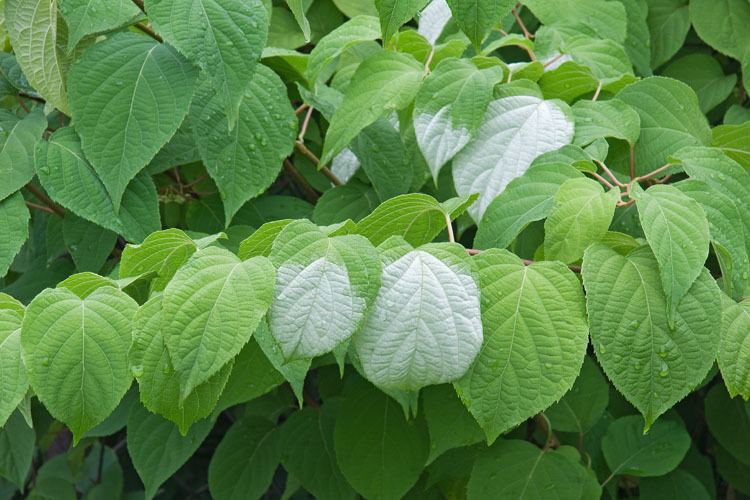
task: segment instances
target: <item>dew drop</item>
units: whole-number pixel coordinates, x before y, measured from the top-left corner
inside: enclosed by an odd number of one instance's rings
[[[48,367],[49,365],[49,358],[50,357],[46,356],[42,359],[42,364],[44,367]]]
[[[137,378],[141,377],[143,374],[143,366],[141,365],[134,365],[132,366],[131,367],[131,372],[134,377]]]
[[[640,325],[640,322],[636,320],[633,320],[629,325],[630,328],[633,329],[638,329]]]

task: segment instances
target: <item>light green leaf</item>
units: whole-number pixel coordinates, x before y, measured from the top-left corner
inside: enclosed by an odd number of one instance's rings
[[[452,385],[427,386],[421,393],[423,406],[430,437],[430,452],[427,463],[431,463],[445,452],[452,449],[472,445],[480,442],[484,439],[484,434],[476,421],[461,402]]]
[[[380,205],[369,215],[357,223],[357,232],[366,237],[375,245],[379,245],[392,236],[401,236],[409,243],[416,246],[431,242],[440,232],[446,228],[446,218],[454,219],[460,215],[476,200],[476,195],[450,199],[442,204],[430,196],[422,193],[411,193],[390,199]]]
[[[558,67],[545,72],[538,81],[539,86],[541,89],[545,98],[550,99],[560,99],[569,103],[574,101],[581,96],[595,92],[598,87],[598,83],[592,72],[589,68],[571,60],[564,62]]]
[[[670,328],[667,318],[667,302],[661,285],[658,264],[650,249],[645,246],[631,252],[625,257],[605,245],[595,244],[586,251],[583,261],[583,280],[587,293],[587,308],[592,341],[599,362],[614,386],[644,415],[646,428],[650,427],[658,417],[700,384],[712,366],[716,355],[720,334],[721,294],[715,281],[705,269],[678,305],[674,319],[674,328]]]
[[[84,299],[100,288],[105,287],[111,287],[118,288],[118,284],[111,279],[91,272],[82,272],[70,276],[57,284],[56,288],[64,288],[69,290],[82,299]]]
[[[573,143],[580,146],[585,146],[600,138],[615,138],[624,140],[631,144],[637,142],[640,132],[640,117],[633,108],[618,100],[614,99],[607,101],[594,101],[580,100],[573,105],[572,109],[575,120],[575,135]]]
[[[416,97],[414,113],[414,126],[417,142],[436,182],[441,168],[449,161],[469,142],[482,122],[482,118],[492,95],[492,86],[502,78],[502,71],[481,70],[469,61],[461,59],[447,59],[440,62],[425,80]]]
[[[607,463],[613,475],[625,475],[641,477],[661,476],[675,469],[680,463],[690,447],[691,438],[680,421],[666,419],[655,423],[648,432],[644,433],[642,425],[643,421],[640,416],[626,416],[618,419],[610,424],[605,435],[602,440],[602,450]]]
[[[707,491],[705,485],[700,482],[695,476],[681,469],[676,469],[665,475],[659,477],[645,478],[639,481],[639,498],[643,500],[709,500],[712,498]]]
[[[47,120],[41,112],[35,111],[20,120],[13,116],[0,115],[0,140],[2,144],[0,148],[0,178],[4,179],[0,188],[0,200],[4,199],[20,189],[32,179],[35,173],[34,164],[34,147],[37,141],[41,139],[42,133],[47,127]]]
[[[647,0],[648,6],[648,14],[647,21],[650,33],[651,43],[651,68],[657,68],[674,56],[684,43],[690,27],[690,16],[688,4],[688,0]]]
[[[310,82],[317,82],[322,73],[327,70],[331,63],[350,47],[358,43],[378,39],[381,35],[381,30],[378,18],[370,15],[358,15],[350,20],[336,28],[320,40],[311,52],[307,67],[307,75]],[[329,76],[326,71],[325,80]]]
[[[680,302],[702,271],[709,252],[710,234],[709,226],[705,211],[696,201],[672,186],[664,185],[653,186],[644,192],[637,184],[633,191],[642,227],[659,265],[662,285],[666,297],[668,321],[673,324],[674,315]]]
[[[156,30],[172,45],[192,62],[199,66],[208,77],[228,120],[228,130],[233,129],[241,112],[240,105],[250,88],[257,62],[266,43],[269,21],[269,13],[261,0],[199,0],[195,2],[187,2],[176,0],[147,0],[144,6]]]
[[[206,419],[193,426],[186,436],[180,435],[177,426],[160,416],[149,412],[141,404],[135,404],[130,414],[127,426],[127,448],[134,467],[145,487],[145,498],[149,500],[154,497],[161,484],[171,477],[193,454],[199,447],[210,431],[213,426],[213,421]]]
[[[104,420],[115,408],[130,386],[132,379],[128,368],[127,354],[131,341],[132,318],[137,308],[136,302],[119,289],[103,286],[83,300],[67,289],[46,289],[30,303],[22,326],[21,341],[31,385],[40,400],[55,418],[65,423],[72,431],[75,444],[85,432]]]
[[[260,498],[269,487],[281,458],[281,436],[274,424],[262,418],[250,416],[237,421],[232,425],[216,448],[208,468],[208,479],[209,489],[214,498],[233,499]]]
[[[157,277],[152,283],[152,291],[162,291],[177,271],[197,249],[195,242],[179,229],[172,228],[155,232],[148,236],[141,244],[135,245],[129,244],[124,248],[120,261],[119,274],[120,278],[136,277],[151,272],[156,273]]]
[[[76,131],[81,138],[82,149],[103,182],[113,201],[115,212],[119,213],[123,194],[129,182],[173,136],[187,113],[198,71],[173,49],[150,38],[132,33],[120,33],[91,47],[71,68],[69,93],[71,109]]]
[[[5,276],[14,259],[19,252],[29,236],[29,226],[30,214],[28,209],[25,204],[23,195],[19,192],[0,202],[0,225],[3,229],[3,234],[0,240],[0,277]]]
[[[283,161],[292,151],[297,132],[297,120],[288,98],[285,85],[277,75],[265,66],[258,65],[252,78],[246,87],[244,97],[239,104],[240,114],[234,129],[227,129],[227,122],[223,113],[221,95],[206,85],[202,85],[196,94],[190,118],[194,132],[194,138],[207,169],[220,191],[225,209],[225,225],[228,226],[234,216],[245,202],[262,194],[277,177]]]
[[[693,90],[685,84],[673,79],[662,77],[650,77],[629,85],[616,95],[618,99],[630,105],[639,114],[641,122],[641,133],[635,148],[635,157],[636,175],[642,175],[665,164],[668,156],[683,147],[690,146],[708,145],[711,139],[710,129],[704,115],[700,110],[698,100]]]
[[[284,357],[280,348],[271,334],[266,320],[264,318],[261,322],[253,337],[257,342],[266,357],[277,371],[280,372],[289,383],[301,407],[303,399],[303,391],[305,379],[311,365],[311,359],[301,359],[287,362]]]
[[[293,220],[289,219],[282,219],[265,223],[251,235],[240,243],[238,255],[243,260],[256,256],[268,256],[271,251],[273,243],[277,236]]]
[[[382,34],[383,43],[387,43],[395,33],[397,33],[400,27],[411,19],[427,4],[428,0],[375,0],[376,7],[379,14]]]
[[[271,303],[276,272],[268,259],[259,256],[242,262],[228,251],[216,247],[209,247],[195,253],[188,262],[175,275],[164,290],[162,321],[163,334],[175,370],[179,373],[181,390],[180,398],[183,402],[196,387],[205,382],[240,352],[258,326]]]
[[[602,416],[607,407],[609,400],[609,385],[595,361],[586,356],[580,372],[572,388],[557,402],[548,408],[544,412],[551,422],[553,429],[565,432],[575,432],[582,435],[590,430]]]
[[[355,492],[343,476],[337,462],[334,447],[334,427],[336,423],[340,401],[328,399],[319,411],[308,407],[292,414],[284,423],[281,429],[282,439],[282,464],[289,474],[299,480],[306,490],[317,498],[346,500],[355,498]]]
[[[181,434],[185,436],[192,424],[211,414],[223,390],[232,369],[232,360],[226,364],[205,382],[197,386],[183,401],[180,397],[180,375],[174,370],[165,344],[161,326],[162,318],[162,296],[155,296],[140,307],[133,320],[133,342],[128,355],[130,368],[138,383],[141,401],[148,410],[163,416],[177,425]]]
[[[723,305],[723,316],[721,340],[719,347],[717,359],[724,383],[729,391],[730,397],[734,397],[739,394],[746,400],[750,397],[750,357],[748,353],[750,337],[747,335],[750,330],[750,300],[737,303],[725,298]]]
[[[543,153],[554,150],[570,142],[573,137],[573,124],[562,104],[529,96],[513,96],[492,101],[488,106],[483,123],[478,130],[476,138],[457,154],[453,162],[453,177],[457,193],[461,195],[469,195],[477,192],[481,193],[477,202],[468,209],[474,220],[480,221],[487,207],[506,187],[510,181],[524,173],[536,157]]]
[[[286,3],[293,15],[303,33],[304,38],[306,42],[309,42],[311,37],[311,30],[310,23],[305,14],[304,0],[286,0]]]
[[[20,335],[23,313],[13,309],[0,308],[0,379],[2,383],[0,387],[0,427],[3,427],[8,419],[25,396],[29,386],[25,365],[22,357]]]
[[[554,499],[565,500],[585,499],[591,500],[588,471],[563,451],[541,450],[529,442],[517,440],[502,440],[480,454],[472,470],[467,487],[468,498],[475,500],[488,500],[496,498],[515,498],[523,500],[550,500]],[[594,498],[598,498],[601,492],[596,483]]]
[[[361,362],[365,376],[376,385],[389,389],[416,391],[425,386],[454,381],[463,375],[474,360],[482,343],[482,325],[480,321],[478,284],[472,272],[471,259],[459,244],[437,243],[419,247],[383,267],[382,285],[363,328],[354,337],[353,345]]]
[[[361,182],[353,180],[342,186],[334,187],[323,194],[316,204],[311,220],[320,225],[330,225],[350,219],[357,222],[371,213],[378,206],[378,198],[373,188]]]
[[[562,48],[564,53],[569,54],[572,60],[589,68],[600,84],[610,84],[614,83],[626,75],[632,76],[632,65],[622,45],[610,39],[600,39],[585,35],[576,35],[565,40]],[[614,2],[606,2],[610,4],[617,4]]]
[[[680,58],[670,63],[664,70],[662,75],[677,79],[686,83],[694,89],[698,97],[701,110],[706,113],[724,101],[731,94],[738,77],[734,74],[725,75],[719,62],[712,56],[702,53],[693,53]]]
[[[750,4],[744,0],[690,0],[690,19],[694,28],[699,36],[709,45],[720,52],[736,59],[742,59],[745,51],[750,44]]]
[[[395,401],[360,379],[355,379],[350,385],[335,422],[334,439],[336,458],[342,473],[355,490],[368,499],[381,500],[400,498],[416,483],[424,467],[428,455],[429,441],[427,429],[423,419],[407,421],[402,410]]]
[[[110,31],[132,23],[143,14],[134,2],[127,0],[59,0],[59,10],[65,20],[68,28],[67,51],[71,53],[81,39],[88,35]]]
[[[160,229],[161,223],[156,190],[150,176],[145,172],[140,173],[128,185],[124,192],[119,215],[115,213],[114,207],[105,187],[83,155],[79,139],[72,127],[64,127],[55,131],[47,141],[39,141],[36,146],[35,156],[36,172],[40,182],[51,197],[61,205],[77,215],[108,229],[121,234],[127,241],[138,242],[143,241],[149,234]]]
[[[361,130],[373,123],[387,111],[403,109],[409,105],[416,95],[425,74],[422,65],[412,57],[406,54],[390,52],[381,52],[367,59],[359,65],[348,87],[343,101],[332,116],[321,158],[321,164],[326,164],[336,155],[348,146]]]
[[[523,175],[512,180],[501,194],[490,203],[480,223],[474,242],[475,248],[483,249],[495,247],[500,248],[507,248],[512,242],[530,222],[541,220],[549,215],[555,204],[555,194],[563,183],[570,179],[581,178],[582,174],[573,167],[565,163],[555,162],[531,166]]]
[[[457,392],[483,429],[489,442],[555,402],[572,387],[584,358],[588,339],[582,291],[576,277],[560,263],[545,262],[527,266],[516,256],[502,250],[488,250],[474,258],[479,268],[482,297],[482,317],[485,333],[485,340],[475,362],[463,378],[456,383]]]
[[[582,25],[591,30],[600,38],[612,40],[620,44],[625,42],[627,30],[627,20],[625,8],[621,3],[604,0],[525,0],[521,2],[528,7],[540,21],[546,25],[560,25],[564,27]],[[583,11],[587,15],[580,15]]]
[[[499,22],[504,16],[508,15],[515,4],[512,0],[447,0],[456,23],[472,42],[475,48],[479,48],[485,37],[492,27]]]
[[[564,182],[554,196],[555,204],[544,224],[545,231],[544,250],[545,258],[570,263],[577,261],[582,257],[585,249],[591,244],[602,239],[609,227],[613,218],[616,204],[620,198],[620,189],[612,189],[606,192],[598,182],[587,178],[575,178]]]
[[[647,21],[649,9],[647,0],[618,0],[625,5],[627,21],[626,38],[624,47],[638,74],[646,76],[650,76],[651,72],[651,37]]]
[[[57,0],[8,0],[4,2],[5,26],[18,62],[30,85],[48,102],[64,113],[70,114],[66,90],[67,72],[73,58],[65,53],[67,30],[64,23],[58,23]]]
[[[19,490],[23,491],[26,480],[31,467],[35,449],[36,434],[34,430],[28,426],[20,411],[15,411],[0,429],[0,477],[4,477],[17,486]]]
[[[739,125],[719,125],[713,129],[713,136],[712,145],[723,150],[725,154],[741,165],[746,169],[750,169],[750,121]]]
[[[286,359],[302,359],[316,357],[331,351],[341,343],[347,341],[362,324],[379,289],[381,268],[377,251],[367,239],[359,235],[348,235],[328,238],[323,231],[309,221],[301,220],[291,223],[283,229],[274,242],[270,257],[277,270],[274,297],[269,313],[270,330]]]
[[[68,214],[63,220],[63,236],[65,245],[75,264],[78,271],[98,272],[107,260],[117,241],[116,233],[72,214]]]

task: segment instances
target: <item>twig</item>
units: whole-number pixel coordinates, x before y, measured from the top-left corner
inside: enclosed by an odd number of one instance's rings
[[[430,52],[428,56],[424,65],[424,69],[426,73],[430,73],[430,65],[434,56],[435,52],[435,48],[433,47]]]
[[[536,423],[538,424],[547,435],[546,440],[544,447],[544,451],[550,448],[558,448],[560,445],[559,439],[557,438],[552,429],[551,423],[546,415],[543,412],[536,415],[535,418]]]
[[[444,212],[446,224],[448,235],[449,242],[454,243],[455,241],[455,237],[449,212]]]
[[[600,81],[594,94],[592,98],[592,102],[598,101],[597,100],[598,98],[602,89],[603,84],[602,81]]]
[[[592,171],[583,171],[586,173],[593,176],[594,177],[600,182],[612,190],[616,187],[613,185],[603,177],[596,172]]]
[[[521,29],[526,39],[531,39],[535,36],[529,32],[526,27],[519,14],[517,10],[521,8],[521,4],[517,3],[515,7],[512,9],[512,13],[518,25]]]
[[[302,124],[300,130],[298,137],[298,141],[303,142],[305,134],[309,124],[314,109],[313,107],[309,107],[306,114]]]
[[[603,162],[599,160],[595,160],[595,162],[599,165],[615,184],[616,186],[621,187],[627,187],[622,182],[617,179],[617,178],[613,173]]]
[[[306,199],[312,203],[315,203],[320,197],[318,193],[297,170],[289,159],[284,159],[283,166],[285,171],[299,187],[302,191]]]
[[[65,212],[63,208],[58,205],[50,198],[42,190],[32,183],[28,183],[25,187],[42,203],[47,206],[50,210],[61,218],[65,216]]]
[[[635,166],[634,145],[632,144],[630,145],[629,156],[629,168],[630,178],[633,179],[635,178]]]
[[[643,176],[636,177],[632,180],[635,182],[640,182],[646,180],[655,176],[665,171],[674,165],[670,163],[668,163],[658,168],[653,171],[643,175]]]
[[[545,69],[553,64],[563,57],[566,54],[560,53],[546,62],[543,66]]]
[[[149,27],[142,23],[135,23],[135,27],[141,31],[148,35],[155,40],[161,43],[163,42],[163,38],[159,35]]]
[[[295,148],[298,151],[316,166],[316,168],[336,186],[340,186],[344,184],[331,170],[326,167],[321,165],[320,161],[315,154],[306,147],[301,141],[297,140],[295,143]]]
[[[48,207],[36,204],[32,202],[27,201],[25,202],[27,206],[27,207],[38,210],[46,212],[51,214],[56,215],[54,211]]]
[[[309,107],[308,104],[304,103],[295,109],[295,114],[299,115],[302,112]]]

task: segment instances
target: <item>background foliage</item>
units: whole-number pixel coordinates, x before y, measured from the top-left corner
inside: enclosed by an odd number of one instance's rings
[[[744,498],[750,491],[750,330],[750,176],[750,0],[307,0],[4,0],[0,18],[4,46],[0,59],[0,497],[65,498],[458,498]]]

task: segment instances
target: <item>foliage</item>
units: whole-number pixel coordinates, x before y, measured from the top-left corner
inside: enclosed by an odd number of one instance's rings
[[[750,496],[750,179],[750,0],[68,0],[6,0],[0,3],[0,476],[0,498],[197,498],[448,499],[746,498]]]

